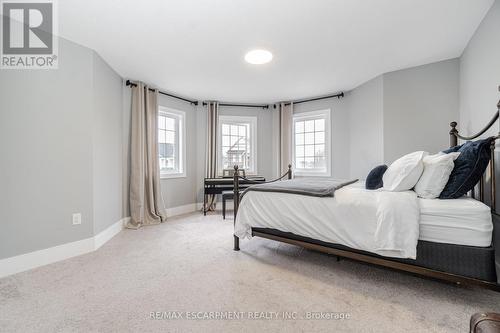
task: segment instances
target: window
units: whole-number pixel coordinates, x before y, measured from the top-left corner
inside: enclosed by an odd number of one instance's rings
[[[245,170],[247,174],[257,173],[256,150],[256,137],[257,117],[227,116],[219,116],[219,123],[218,153],[219,157],[218,164],[218,172],[221,176],[224,169],[232,169],[236,164],[240,168]]]
[[[321,176],[330,176],[330,110],[317,111],[294,114],[293,119],[293,162],[296,175]]]
[[[158,120],[158,147],[160,174],[162,178],[168,178],[185,177],[185,114],[184,112],[171,109],[160,106]]]

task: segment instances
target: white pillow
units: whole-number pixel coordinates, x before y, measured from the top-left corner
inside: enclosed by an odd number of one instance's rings
[[[449,154],[441,153],[424,157],[423,162],[424,166],[424,170],[414,189],[418,196],[422,198],[431,199],[437,198],[440,195],[447,183],[454,166],[454,161],[460,154],[460,152],[454,152]]]
[[[429,153],[422,151],[418,151],[406,155],[393,162],[386,171],[383,176],[383,189],[387,191],[394,191],[394,192],[410,190],[415,186],[423,172],[423,158]]]

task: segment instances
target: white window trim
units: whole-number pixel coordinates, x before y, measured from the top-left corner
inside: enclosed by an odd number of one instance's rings
[[[331,177],[331,109],[323,109],[325,110],[307,111],[293,114],[292,127],[292,163],[294,175],[299,176],[310,176],[327,177]],[[296,168],[296,162],[295,153],[296,149],[295,140],[295,122],[316,117],[320,116],[325,118],[325,145],[326,171],[324,172],[311,170],[301,169]]]
[[[179,141],[179,145],[181,148],[179,151],[179,164],[181,171],[179,172],[160,172],[160,179],[186,178],[186,116],[186,112],[170,108],[169,107],[159,106],[159,114],[174,114],[180,117],[181,122],[179,125],[179,135],[178,133]]]
[[[258,163],[257,156],[258,152],[257,147],[257,117],[249,116],[241,116],[219,115],[217,132],[218,130],[217,139],[217,174],[221,177],[223,173],[222,150],[222,123],[239,123],[246,122],[251,123],[251,152],[253,159],[253,169],[245,170],[246,175],[257,175]]]

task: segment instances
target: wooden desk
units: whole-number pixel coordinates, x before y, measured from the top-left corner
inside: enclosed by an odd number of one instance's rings
[[[219,178],[204,178],[204,193],[203,212],[206,216],[206,211],[207,195],[211,195],[222,194],[223,191],[233,191],[233,178]],[[244,179],[239,179],[239,186],[242,191],[243,190],[248,187],[252,184],[250,182]],[[257,181],[260,182],[265,182],[265,178],[260,176],[248,176],[247,179],[253,182]]]

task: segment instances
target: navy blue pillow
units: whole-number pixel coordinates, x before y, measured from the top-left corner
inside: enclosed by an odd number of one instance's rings
[[[447,154],[450,153],[454,152],[458,152],[459,150],[464,144],[460,145],[458,145],[442,151],[442,152]]]
[[[491,137],[486,139],[474,141],[469,141],[459,146],[453,147],[447,150],[443,151],[444,153],[459,152],[461,153],[458,158],[454,162],[455,166],[445,187],[439,197],[441,199],[453,199],[461,197],[471,190],[480,180],[488,165],[491,155],[491,142],[495,138]]]
[[[382,188],[383,184],[382,178],[388,167],[387,165],[380,165],[371,170],[366,179],[365,185],[366,189],[374,190],[374,189]]]

